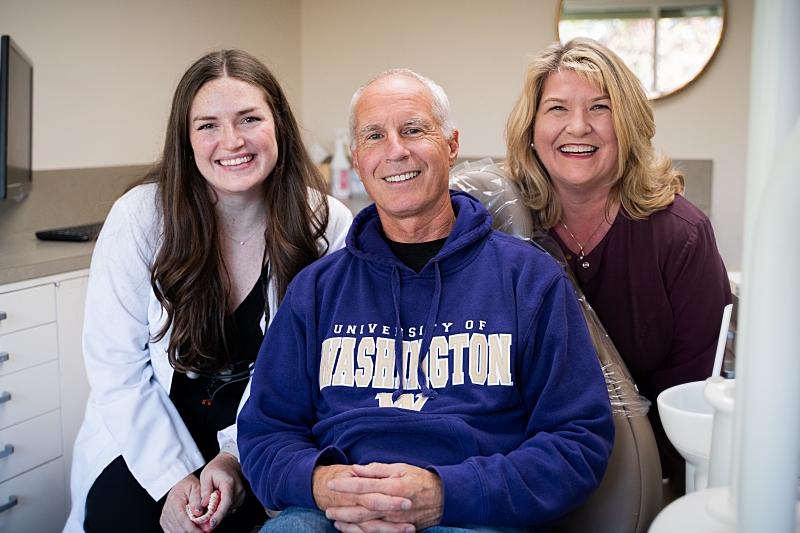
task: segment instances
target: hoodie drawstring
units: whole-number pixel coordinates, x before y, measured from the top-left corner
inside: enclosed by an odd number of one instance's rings
[[[425,326],[418,364],[416,370],[423,398],[436,399],[437,391],[427,386],[427,377],[422,366],[422,363],[427,353],[429,360],[432,355],[428,353],[429,351],[441,299],[442,285],[441,274],[438,260],[434,263],[435,275],[435,285],[429,313]],[[395,310],[397,325],[395,336],[395,368],[399,377],[399,385],[392,395],[392,401],[396,402],[404,391],[403,386],[404,375],[403,368],[403,343],[400,313],[400,297],[401,291],[399,269],[395,266],[392,271],[392,293]]]
[[[404,390],[403,387],[404,376],[403,367],[403,343],[400,310],[400,294],[401,290],[400,283],[399,269],[395,266],[392,270],[391,282],[393,301],[396,316],[395,341],[395,367],[398,377],[399,385],[392,395],[392,401],[396,402]]]

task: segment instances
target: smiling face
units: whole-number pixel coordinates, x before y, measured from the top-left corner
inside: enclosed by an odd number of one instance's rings
[[[189,135],[196,165],[212,190],[221,198],[229,197],[260,198],[262,185],[274,168],[278,155],[278,150],[273,117],[261,88],[233,78],[223,77],[208,82],[199,90],[192,103],[189,116]]]
[[[535,118],[534,141],[536,153],[549,174],[554,187],[560,192],[576,191],[609,190],[618,170],[618,144],[610,98],[596,86],[584,80],[573,70],[555,71],[546,79]]]
[[[397,240],[390,233],[393,222],[410,223],[417,226],[435,225],[437,219],[453,215],[448,191],[449,169],[454,164],[458,149],[458,131],[454,132],[453,139],[447,141],[431,111],[431,95],[427,88],[415,78],[404,75],[389,75],[374,82],[364,90],[355,109],[355,148],[353,152],[354,164],[367,192],[375,203],[388,236]]]

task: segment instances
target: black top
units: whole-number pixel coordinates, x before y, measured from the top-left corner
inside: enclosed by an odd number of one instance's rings
[[[446,238],[436,240],[422,243],[401,243],[393,241],[384,236],[393,254],[407,266],[411,268],[418,274],[424,267],[439,251],[444,245]]]
[[[170,398],[181,416],[194,440],[207,462],[214,458],[219,452],[217,432],[235,423],[238,406],[247,384],[250,373],[246,373],[250,364],[255,362],[264,337],[259,324],[264,313],[266,287],[263,274],[246,298],[226,321],[226,335],[228,352],[232,355],[233,374],[243,374],[237,378],[225,380],[202,376],[191,379],[183,372],[174,372],[170,394]]]

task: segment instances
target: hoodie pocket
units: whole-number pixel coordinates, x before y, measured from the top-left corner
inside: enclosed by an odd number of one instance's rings
[[[353,419],[336,425],[334,429],[334,445],[346,454],[351,463],[366,464],[372,462],[393,463],[400,462],[419,466],[459,464],[468,458],[479,455],[479,447],[470,427],[458,418],[439,416],[416,416],[411,420],[406,417],[396,417],[371,416]]]

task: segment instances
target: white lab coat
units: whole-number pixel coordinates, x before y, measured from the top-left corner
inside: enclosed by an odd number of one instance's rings
[[[169,397],[173,370],[167,358],[169,331],[159,342],[150,341],[165,322],[165,315],[151,287],[150,268],[160,244],[162,220],[156,206],[157,184],[148,184],[135,187],[114,204],[96,244],[90,267],[83,337],[83,351],[91,389],[84,419],[75,443],[71,477],[72,507],[64,533],[82,533],[87,493],[100,473],[121,454],[132,474],[154,499],[159,500],[179,481],[206,463]],[[330,216],[326,234],[330,252],[342,248],[352,219],[351,213],[338,201],[328,197]],[[235,425],[219,433],[220,445],[236,438]],[[276,313],[273,285],[268,288],[271,318]],[[249,395],[249,383],[240,404],[239,410]]]

